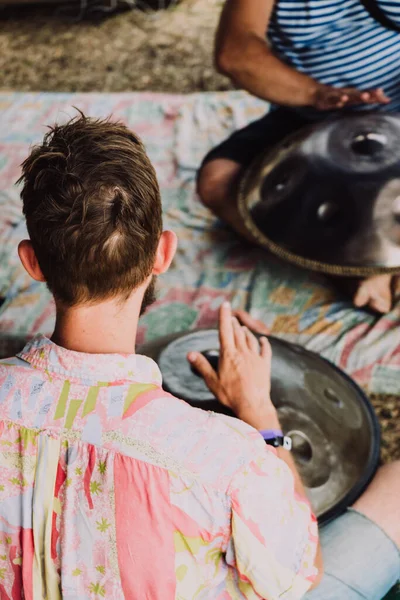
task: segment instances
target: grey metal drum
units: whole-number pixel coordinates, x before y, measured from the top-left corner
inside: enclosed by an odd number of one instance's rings
[[[300,131],[257,158],[240,180],[237,195],[238,212],[250,239],[288,261],[316,271],[345,276],[366,276],[374,274],[400,272],[400,114],[358,113],[335,120],[328,120]]]
[[[270,337],[273,355],[272,364],[272,400],[277,409],[285,434],[291,437],[294,457],[306,487],[309,499],[320,522],[324,522],[336,516],[355,501],[365,488],[375,472],[379,459],[380,439],[379,426],[371,404],[360,388],[345,374],[323,358],[294,344]],[[188,351],[204,352],[214,367],[218,368],[218,353],[219,343],[217,330],[199,330],[194,332],[169,336],[144,345],[139,351],[155,360],[159,365],[163,378],[163,385],[166,390],[194,406],[219,412],[227,412],[215,399],[200,376],[193,372],[186,358]]]

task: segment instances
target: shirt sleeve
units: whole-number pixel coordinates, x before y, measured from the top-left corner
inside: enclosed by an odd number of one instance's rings
[[[250,461],[234,476],[229,489],[231,505],[231,537],[226,554],[226,562],[235,569],[240,580],[240,589],[246,598],[259,598],[271,600],[299,600],[308,590],[317,576],[317,570],[314,565],[318,541],[318,528],[316,519],[307,500],[298,496],[295,492],[293,475],[285,462],[278,458],[275,450],[266,446],[262,440],[256,447],[254,458]]]

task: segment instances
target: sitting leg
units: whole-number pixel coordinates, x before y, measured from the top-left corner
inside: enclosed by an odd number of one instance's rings
[[[237,186],[242,170],[250,165],[256,156],[279,143],[288,135],[310,123],[296,113],[281,108],[237,131],[208,154],[199,171],[197,183],[197,189],[201,202],[242,236],[249,238],[248,233],[244,227],[235,202]]]
[[[354,503],[354,509],[363,514],[371,520],[378,524],[395,543],[400,549],[400,461],[395,461],[380,468],[371,484],[360,498]]]
[[[357,501],[351,509],[321,529],[321,542],[324,561],[324,575],[320,584],[317,588],[306,595],[305,600],[381,600],[400,578],[400,460],[381,468],[367,490]]]
[[[218,158],[206,163],[201,169],[198,177],[197,190],[199,196],[202,203],[215,213],[219,218],[228,224],[238,233],[242,236],[247,237],[248,233],[242,222],[235,201],[235,189],[242,168],[240,164],[231,160]]]

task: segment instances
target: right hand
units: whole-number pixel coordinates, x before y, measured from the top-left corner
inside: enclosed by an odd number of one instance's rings
[[[355,88],[336,88],[329,86],[321,85],[316,88],[312,105],[315,108],[322,111],[340,109],[345,107],[366,104],[387,104],[391,100],[387,97],[382,89],[361,91]]]
[[[270,398],[271,376],[271,347],[266,337],[260,337],[260,343],[247,327],[241,326],[237,318],[232,315],[231,307],[228,303],[224,303],[220,310],[219,336],[220,340],[220,352],[218,374],[212,367],[206,358],[198,352],[192,352],[188,354],[188,360],[197,370],[204,379],[210,390],[223,405],[230,408],[239,418],[251,424],[259,422],[261,416],[274,415],[275,409]],[[238,314],[239,318],[243,321],[243,315]]]

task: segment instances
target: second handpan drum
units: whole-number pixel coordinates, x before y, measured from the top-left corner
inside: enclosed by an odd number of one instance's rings
[[[273,353],[271,395],[285,433],[291,437],[294,456],[315,513],[321,522],[329,520],[351,505],[365,488],[376,470],[379,457],[379,428],[375,414],[368,400],[359,387],[341,371],[323,359],[299,346],[271,337],[270,341]],[[140,352],[154,359],[159,365],[163,378],[164,388],[175,396],[201,408],[223,412],[223,408],[215,399],[202,378],[193,372],[186,358],[189,351],[207,352],[210,362],[217,366],[219,342],[217,330],[201,330],[196,332],[169,336],[142,346]]]
[[[249,238],[287,260],[304,267],[323,272],[340,275],[359,276],[400,271],[400,114],[358,114],[330,120],[302,130],[260,156],[243,175],[239,185],[237,197],[238,211],[248,233]]]

